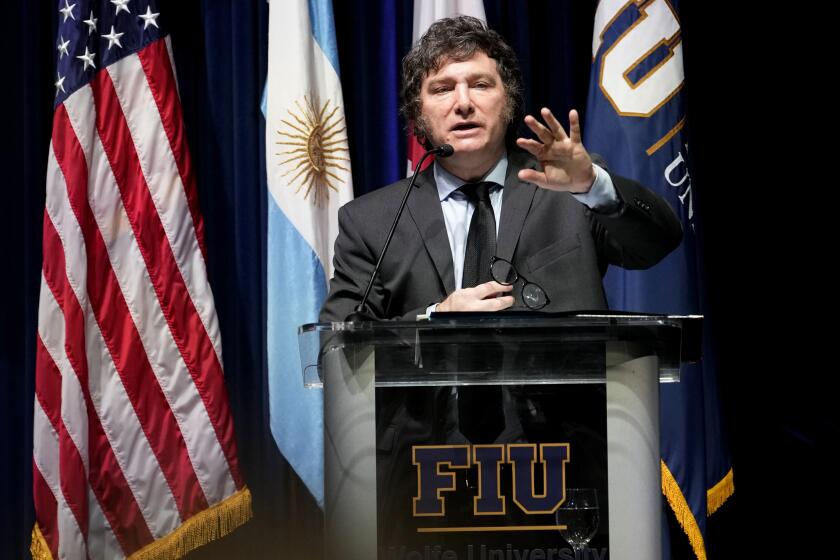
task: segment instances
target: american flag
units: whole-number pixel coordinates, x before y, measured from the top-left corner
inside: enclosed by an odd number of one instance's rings
[[[36,518],[31,547],[34,558],[175,558],[242,525],[251,516],[250,495],[239,471],[232,419],[224,384],[219,327],[206,271],[203,229],[164,18],[149,0],[59,0],[53,129],[48,159],[36,365],[33,485]]]

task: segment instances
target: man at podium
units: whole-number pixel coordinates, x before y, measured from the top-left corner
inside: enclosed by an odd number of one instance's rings
[[[524,114],[520,68],[512,48],[480,20],[464,16],[436,21],[403,60],[402,112],[425,148],[451,146],[419,175],[394,232],[389,250],[382,256],[392,219],[397,215],[409,178],[355,199],[341,208],[330,291],[321,313],[321,321],[343,321],[359,306],[379,258],[382,263],[362,312],[374,319],[414,321],[421,314],[456,311],[493,312],[509,309],[542,311],[605,310],[607,305],[601,281],[609,265],[646,269],[662,259],[682,242],[681,224],[667,202],[636,182],[611,173],[602,160],[589,154],[581,142],[581,125],[576,111],[570,111],[568,132],[546,107],[537,118]],[[406,543],[417,534],[403,531],[417,487],[412,468],[411,448],[420,444],[506,443],[538,440],[561,424],[563,436],[575,449],[596,450],[599,458],[590,461],[578,451],[574,462],[582,476],[605,479],[606,431],[604,411],[603,389],[572,396],[579,406],[560,409],[539,391],[481,387],[376,389],[377,488],[389,501],[379,512],[379,534]],[[489,363],[515,359],[518,351],[488,342],[481,352],[456,352],[455,363],[479,357]],[[536,138],[516,138],[516,125],[523,121]],[[377,356],[377,370],[400,357]],[[472,435],[466,423],[481,425],[482,431]],[[465,513],[471,511],[471,498],[460,504]],[[462,478],[458,485],[475,484]]]
[[[610,173],[600,159],[591,157],[581,142],[581,125],[576,111],[570,111],[568,134],[548,108],[540,110],[540,120],[528,114],[523,121],[537,138],[514,138],[524,110],[520,71],[515,54],[499,35],[476,18],[464,16],[436,21],[403,60],[402,112],[426,148],[449,144],[455,151],[450,157],[440,158],[420,173],[368,299],[365,312],[378,319],[412,319],[431,311],[497,311],[510,308],[556,311],[607,309],[601,280],[610,264],[632,269],[653,266],[679,244],[682,237],[681,225],[667,201],[635,182]],[[396,214],[408,178],[347,203],[339,212],[339,233],[335,247],[335,271],[320,319],[342,321],[358,305],[387,237],[387,225]]]

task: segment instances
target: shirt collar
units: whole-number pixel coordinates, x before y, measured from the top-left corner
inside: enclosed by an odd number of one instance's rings
[[[465,184],[464,181],[456,177],[435,162],[433,166],[434,177],[440,201],[444,201],[455,191]],[[506,150],[493,167],[482,179],[482,181],[495,183],[500,187],[504,186],[508,163]]]

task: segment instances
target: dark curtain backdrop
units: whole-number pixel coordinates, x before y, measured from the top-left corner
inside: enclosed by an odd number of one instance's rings
[[[827,453],[840,439],[836,408],[836,365],[820,351],[831,343],[820,323],[831,325],[833,271],[836,211],[831,148],[824,132],[833,130],[826,93],[828,74],[811,70],[807,62],[827,47],[828,37],[803,33],[816,22],[788,8],[785,14],[729,13],[705,3],[684,2],[681,15],[685,48],[689,140],[702,249],[707,322],[719,348],[720,384],[736,473],[736,496],[710,521],[709,558],[759,557],[757,550],[769,545],[779,553],[797,545],[798,539],[780,540],[776,534],[820,538],[821,517],[810,510],[819,500],[838,497]],[[206,225],[209,270],[222,330],[226,374],[244,472],[255,499],[255,519],[232,535],[191,555],[195,558],[309,558],[318,556],[318,508],[277,451],[267,425],[265,334],[265,177],[261,141],[265,129],[258,105],[266,73],[267,4],[263,1],[181,0],[160,3],[171,31],[183,106]],[[53,101],[56,7],[50,0],[4,2],[3,67],[7,72],[2,94],[6,117],[2,163],[4,178],[0,244],[6,267],[0,278],[0,552],[0,558],[26,558],[33,519],[31,496],[32,406],[45,173]],[[404,124],[396,120],[397,63],[410,44],[412,2],[398,0],[334,2],[356,196],[398,179],[404,173]],[[574,106],[585,116],[594,2],[511,2],[486,0],[488,22],[510,41],[522,60],[528,111],[547,105],[563,116]]]

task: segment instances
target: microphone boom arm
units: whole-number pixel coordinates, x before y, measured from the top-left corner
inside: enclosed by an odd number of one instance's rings
[[[443,157],[447,157],[451,155],[455,152],[449,144],[444,144],[428,151],[421,157],[417,165],[414,173],[405,191],[399,207],[392,225],[389,231],[384,245],[381,251],[362,298],[360,302],[348,318],[351,320],[364,317],[364,308],[367,302],[369,295],[396,229],[410,194],[415,184],[418,175],[423,163],[427,157],[433,154]]]

